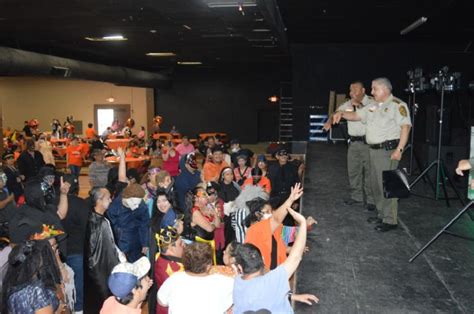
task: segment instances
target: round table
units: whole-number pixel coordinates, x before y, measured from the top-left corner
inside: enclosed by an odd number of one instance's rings
[[[127,168],[137,168],[141,167],[146,160],[150,160],[148,156],[141,156],[139,157],[126,157],[125,161],[126,159]],[[119,157],[114,156],[110,156],[105,158],[107,162],[111,163],[112,164],[118,164],[119,162]]]
[[[110,149],[117,150],[118,148],[119,147],[123,147],[121,148],[125,149],[128,147],[130,140],[131,139],[109,139],[105,142]]]

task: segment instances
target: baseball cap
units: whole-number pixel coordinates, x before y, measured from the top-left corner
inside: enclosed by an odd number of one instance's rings
[[[217,145],[212,148],[212,153],[218,152],[222,152],[223,154],[224,150],[224,149],[221,145]]]
[[[144,256],[139,259],[133,263],[129,263],[127,262],[118,264],[114,267],[108,280],[108,286],[114,296],[120,299],[125,298],[136,286],[140,279],[144,277],[149,271],[151,266],[150,262],[147,257]]]
[[[286,148],[280,148],[276,151],[276,155],[283,156],[288,155],[288,152]]]
[[[257,162],[267,162],[267,160],[264,154],[261,154],[257,156]]]

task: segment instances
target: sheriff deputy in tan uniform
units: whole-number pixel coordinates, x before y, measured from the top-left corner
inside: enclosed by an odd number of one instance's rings
[[[392,86],[390,82],[387,78],[378,78],[372,81],[372,95],[374,96],[375,104],[369,105],[358,111],[354,112],[337,112],[333,117],[333,124],[338,123],[341,118],[353,121],[360,121],[366,125],[366,140],[370,148],[369,153],[370,157],[371,177],[371,183],[378,212],[378,217],[372,217],[367,220],[372,223],[377,223],[376,230],[382,232],[393,230],[398,226],[397,214],[398,208],[398,199],[385,199],[383,193],[382,172],[385,170],[392,170],[397,168],[402,156],[402,153],[408,140],[411,126],[411,121],[407,105],[402,101],[392,95]]]
[[[356,205],[361,204],[366,201],[368,210],[375,210],[375,203],[370,182],[369,147],[366,142],[365,136],[366,134],[366,125],[359,121],[348,121],[349,145],[347,155],[348,176],[351,190],[350,198],[344,200],[344,204],[349,205]],[[374,103],[373,98],[365,94],[365,89],[363,83],[359,81],[355,81],[350,84],[350,99],[338,107],[337,111],[348,112],[356,112],[360,110],[364,107]],[[323,125],[326,131],[331,128],[331,118]]]

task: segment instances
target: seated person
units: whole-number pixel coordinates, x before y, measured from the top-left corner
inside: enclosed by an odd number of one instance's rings
[[[230,145],[231,143],[231,162],[234,167],[238,167],[238,156],[242,156],[242,155],[246,157],[246,162],[249,167],[252,164],[251,161],[254,154],[251,150],[243,148],[241,148],[239,139],[232,139]]]
[[[211,181],[218,182],[221,171],[225,168],[230,167],[223,159],[224,155],[223,154],[223,148],[220,146],[215,146],[212,150],[212,160],[205,163],[203,169],[202,173],[202,177],[203,181],[207,182]]]
[[[234,180],[241,186],[243,185],[246,179],[251,177],[251,173],[252,169],[251,167],[247,165],[247,156],[243,155],[236,156],[237,164],[234,168]]]
[[[299,174],[298,173],[298,168],[294,164],[289,162],[289,155],[286,149],[281,148],[275,153],[275,157],[278,162],[269,166],[268,175],[267,175],[271,182],[272,191],[271,192],[271,197],[287,197],[290,193],[291,187],[300,182]]]
[[[259,168],[253,168],[251,172],[251,177],[247,178],[244,182],[242,186],[244,190],[246,186],[253,185],[259,186],[263,188],[265,192],[269,194],[270,196],[271,190],[271,183],[269,179],[265,176],[263,174],[261,169]]]

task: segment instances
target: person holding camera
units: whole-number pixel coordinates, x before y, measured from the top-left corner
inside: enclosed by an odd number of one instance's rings
[[[370,148],[369,154],[370,158],[371,178],[371,185],[378,212],[378,216],[369,218],[368,222],[373,223],[377,223],[376,230],[382,232],[386,232],[397,228],[398,224],[397,218],[398,206],[397,199],[385,199],[383,193],[383,184],[382,175],[383,171],[396,169],[402,156],[402,153],[408,141],[411,125],[411,121],[408,109],[407,104],[392,95],[392,86],[390,82],[387,78],[378,78],[372,81],[372,95],[374,96],[375,104],[367,106],[355,112],[336,112],[333,116],[333,124],[337,124],[343,118],[350,121],[362,121],[366,126],[366,140]]]
[[[169,172],[172,177],[175,178],[178,174],[179,176],[179,167],[180,155],[178,151],[176,150],[171,141],[168,141],[166,145],[167,146],[163,146],[162,153],[163,165],[163,169]]]

